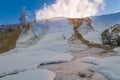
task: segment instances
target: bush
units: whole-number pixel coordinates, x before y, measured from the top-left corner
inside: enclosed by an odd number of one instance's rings
[[[104,31],[103,32],[101,35],[102,39],[102,43],[105,45],[110,45],[108,46],[115,47],[120,46],[120,24],[117,24],[113,26],[108,29],[107,29]]]

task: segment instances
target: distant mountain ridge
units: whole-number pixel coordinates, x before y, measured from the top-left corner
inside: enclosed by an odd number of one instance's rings
[[[91,17],[93,26],[95,26],[96,28],[96,26],[100,28],[103,27],[101,28],[105,27],[109,27],[114,25],[115,24],[120,24],[120,12],[112,14],[105,15],[97,16],[95,16]]]

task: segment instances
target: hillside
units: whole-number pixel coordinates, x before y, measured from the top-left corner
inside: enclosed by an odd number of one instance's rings
[[[109,29],[111,30],[110,27],[120,23],[120,13],[116,13],[116,14],[105,15],[101,16],[97,16],[86,18],[57,18],[45,20],[43,20],[33,23],[29,23],[23,26],[13,26],[5,28],[2,29],[0,33],[0,52],[3,54],[0,54],[0,80],[20,80],[20,79],[24,80],[35,79],[40,80],[38,79],[47,80],[99,80],[108,80],[109,78],[112,80],[119,80],[119,74],[116,74],[117,71],[119,71],[119,68],[115,68],[111,65],[115,65],[119,67],[119,48],[114,49],[107,45],[103,45],[101,35],[104,31],[104,30]],[[113,31],[118,32],[120,31],[112,29],[114,30]],[[103,72],[107,69],[107,73]],[[102,69],[103,69],[103,71],[99,71]],[[114,75],[111,74],[112,71]],[[109,64],[106,63],[109,62]]]
[[[16,41],[17,41],[19,37],[22,32],[22,29],[20,29],[20,25],[12,25],[11,27],[11,25],[7,27],[1,29],[0,34],[0,53],[2,53],[10,50],[16,47]],[[31,25],[27,24],[23,27],[27,30],[28,26],[29,26]]]
[[[90,39],[90,42],[95,42],[99,44],[100,42],[100,45],[102,41],[101,40],[101,36],[100,36],[103,30],[104,30],[114,25],[115,24],[119,24],[120,20],[120,16],[119,18],[120,13],[116,13],[116,14],[105,15],[101,16],[98,16],[94,17],[96,16],[89,18],[85,18],[79,19],[80,18],[67,19],[66,17],[66,20],[68,20],[69,24],[70,22],[73,27],[73,31],[74,30],[78,29],[79,33],[84,34],[88,33],[89,31],[89,34],[83,36],[85,39],[89,41]],[[18,24],[14,25],[6,25],[7,26],[3,28],[5,29],[1,29],[0,34],[1,34],[0,37],[1,38],[0,41],[1,39],[0,44],[1,42],[0,49],[1,49],[0,52],[1,53],[9,50],[14,48],[17,40],[19,36],[22,32],[21,33],[20,25],[16,25]],[[96,38],[95,39],[91,37],[88,36],[92,36],[90,35],[95,34],[96,36]],[[31,25],[25,25],[25,28],[29,26]],[[92,31],[92,32],[89,30],[93,29],[96,31]],[[59,19],[58,17],[57,19],[59,20]],[[61,19],[63,18],[60,18],[60,20]],[[3,26],[4,26],[4,25],[0,25]],[[89,27],[86,27],[87,26]]]

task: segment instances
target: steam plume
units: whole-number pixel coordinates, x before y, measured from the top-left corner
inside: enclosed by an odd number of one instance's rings
[[[53,4],[48,6],[46,4],[43,9],[37,11],[36,14],[36,20],[38,20],[38,21],[42,19],[46,19],[50,18],[61,17],[78,18],[81,18],[95,15],[100,10],[104,8],[104,4],[103,0],[55,0],[57,1]]]

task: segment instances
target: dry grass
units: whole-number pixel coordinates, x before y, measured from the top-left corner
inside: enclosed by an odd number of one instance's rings
[[[10,50],[14,48],[15,48],[16,42],[19,37],[20,33],[21,35],[22,29],[21,31],[20,26],[11,26],[13,27],[5,28],[0,32],[0,53],[2,53]],[[25,25],[21,28],[25,28],[25,33],[28,29],[29,31],[30,24],[27,24]]]
[[[83,24],[84,19],[82,18],[69,18],[68,21],[71,22],[69,23],[73,25],[73,29],[76,31],[80,26],[81,25]]]
[[[83,23],[84,22],[86,22],[88,27],[90,28],[88,29],[93,29],[93,26],[91,24],[91,19],[87,17],[88,18],[69,18],[68,21],[73,25],[73,29],[76,31]]]

